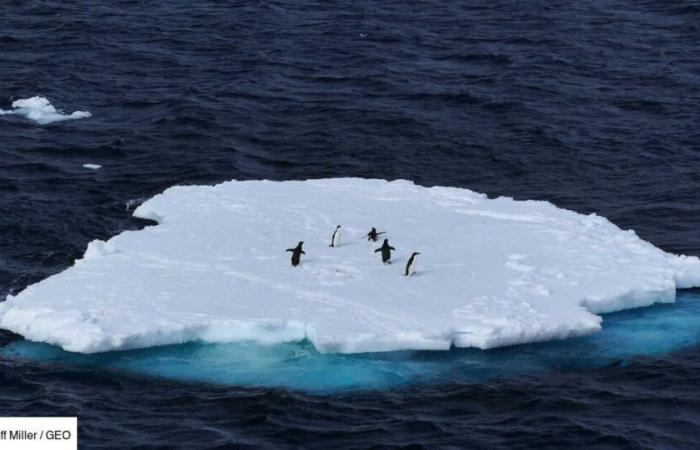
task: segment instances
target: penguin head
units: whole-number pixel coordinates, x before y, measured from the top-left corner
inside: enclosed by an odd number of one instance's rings
[[[384,239],[383,243],[384,242],[385,245],[386,243],[388,246],[388,239]]]
[[[412,256],[414,257],[421,254],[420,252],[413,252]]]
[[[336,229],[342,228],[341,227],[341,225],[337,225]]]
[[[301,247],[303,245],[304,241],[299,241],[299,242],[298,246]]]

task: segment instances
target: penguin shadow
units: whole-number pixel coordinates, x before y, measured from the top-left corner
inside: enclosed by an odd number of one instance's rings
[[[407,278],[420,277],[421,277],[432,272],[434,270],[429,269],[427,270],[417,270],[411,275]]]
[[[307,258],[309,259],[305,259],[300,262],[299,266],[302,266],[309,263],[314,263],[316,260],[316,258]]]
[[[400,269],[402,274],[405,267],[405,265],[407,261],[407,259],[403,258],[396,259],[392,258],[389,262],[385,263],[381,262],[381,266],[386,269],[391,270],[396,270]]]

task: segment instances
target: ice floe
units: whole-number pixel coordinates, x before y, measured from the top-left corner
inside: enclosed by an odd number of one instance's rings
[[[504,197],[493,199],[468,190],[444,187],[424,188],[407,181],[327,179],[303,181],[232,181],[213,186],[175,186],[138,206],[133,215],[157,221],[158,225],[90,243],[83,258],[68,269],[31,286],[0,304],[0,326],[32,340],[58,345],[69,351],[89,353],[198,341],[217,342],[253,341],[264,344],[308,340],[321,352],[371,352],[410,349],[446,350],[452,346],[487,348],[585,335],[601,329],[600,313],[674,301],[677,288],[700,286],[700,259],[666,253],[597,215],[582,215],[542,201],[516,201]],[[391,265],[383,265],[374,251],[382,242],[368,242],[364,236],[375,225],[395,248]],[[421,251],[420,269],[413,277],[403,277],[405,261],[413,251]],[[301,266],[292,269],[286,249],[300,241],[305,241]],[[332,231],[340,223],[345,237],[340,248],[329,247]]]
[[[39,124],[43,125],[61,121],[88,118],[93,115],[88,111],[76,111],[70,114],[65,114],[57,109],[50,103],[48,99],[38,96],[17,100],[12,103],[12,110],[4,110],[0,109],[0,116],[5,115],[18,115],[23,116]]]

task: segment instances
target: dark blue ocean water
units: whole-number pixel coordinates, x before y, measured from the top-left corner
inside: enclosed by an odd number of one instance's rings
[[[214,183],[229,179],[291,179],[344,176],[410,179],[424,185],[449,185],[524,199],[544,199],[577,211],[600,213],[665,250],[700,255],[700,4],[696,1],[419,1],[268,1],[6,0],[0,9],[0,109],[8,109],[13,100],[41,94],[64,111],[90,110],[93,118],[41,126],[19,116],[0,116],[0,296],[17,291],[69,266],[91,241],[145,225],[130,217],[129,206],[174,184]],[[421,383],[399,383],[366,389],[320,393],[289,387],[252,387],[163,379],[101,363],[78,364],[59,354],[37,360],[0,356],[0,415],[79,415],[82,447],[91,448],[313,447],[318,448],[573,448],[696,448],[700,433],[700,353],[693,321],[677,321],[678,317],[696,318],[698,293],[683,293],[679,305],[652,310],[674,320],[656,324],[661,331],[650,351],[601,357],[589,341],[510,349],[491,357],[505,370],[482,377],[464,377],[449,370]],[[417,355],[408,359],[435,365],[441,358],[461,369],[464,355]],[[631,312],[608,319],[628,331],[648,314]],[[530,353],[538,353],[533,370],[508,371]],[[0,343],[22,350],[26,344],[3,332]],[[103,164],[100,171],[82,169],[82,163]],[[618,341],[634,347],[634,332]]]

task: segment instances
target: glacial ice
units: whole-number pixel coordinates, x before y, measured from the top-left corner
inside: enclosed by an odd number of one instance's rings
[[[674,301],[677,289],[700,286],[700,259],[666,253],[595,214],[583,215],[540,201],[516,201],[504,197],[493,199],[465,189],[415,186],[412,182],[353,179],[329,179],[303,181],[232,181],[213,186],[176,186],[138,206],[133,215],[157,221],[158,225],[89,244],[84,256],[68,269],[31,286],[0,304],[0,326],[32,340],[56,345],[73,352],[92,353],[199,341],[217,343],[248,341],[266,344],[309,340],[319,352],[355,353],[401,350],[448,350],[451,346],[487,348],[585,335],[601,330],[601,313]],[[374,251],[381,243],[368,243],[363,236],[375,225],[397,250],[390,265],[382,265]],[[292,268],[284,250],[303,240],[306,253],[299,268]],[[402,276],[407,257],[414,251],[421,251],[419,271],[412,277]],[[343,246],[330,249],[330,234],[339,223],[344,229]]]
[[[88,111],[76,111],[70,114],[65,114],[58,110],[50,103],[48,99],[38,96],[17,100],[12,103],[12,110],[4,110],[0,109],[0,116],[5,115],[18,115],[26,117],[42,125],[49,124],[54,122],[77,119],[88,118],[93,115]]]

